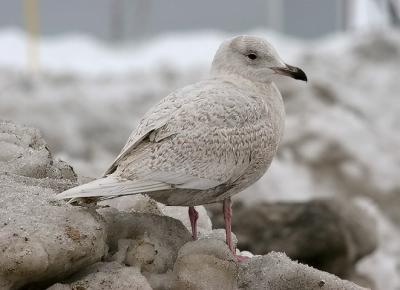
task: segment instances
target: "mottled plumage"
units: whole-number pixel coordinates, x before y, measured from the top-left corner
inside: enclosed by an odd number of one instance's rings
[[[258,180],[268,168],[277,150],[284,127],[284,108],[281,95],[272,81],[276,74],[281,74],[304,80],[306,75],[299,69],[286,65],[269,43],[259,38],[250,36],[240,36],[224,42],[217,52],[213,62],[210,78],[173,92],[152,108],[143,118],[114,162],[106,172],[103,178],[82,186],[71,189],[59,195],[61,199],[88,197],[107,198],[131,194],[144,193],[159,201],[168,205],[194,206],[226,200]]]
[[[134,132],[130,140],[143,139],[138,143],[128,144],[119,159],[106,174],[112,174],[128,180],[151,180],[173,185],[171,189],[148,193],[152,198],[169,205],[197,205],[216,202],[238,192],[260,178],[270,164],[275,153],[282,133],[284,113],[281,96],[275,87],[271,84],[254,87],[250,82],[232,76],[224,78],[216,78],[201,82],[173,93],[156,106],[140,123],[138,131]],[[160,115],[164,116],[161,120]]]

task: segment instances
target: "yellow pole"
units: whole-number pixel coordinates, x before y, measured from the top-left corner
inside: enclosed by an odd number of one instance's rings
[[[38,32],[39,28],[38,17],[38,0],[24,0],[24,14],[27,36],[27,63],[28,71],[35,75],[39,69],[39,60],[38,37]]]

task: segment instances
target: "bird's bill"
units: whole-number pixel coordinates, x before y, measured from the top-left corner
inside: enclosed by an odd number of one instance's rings
[[[291,77],[298,80],[307,81],[307,77],[304,71],[301,69],[297,67],[286,64],[285,65],[284,67],[276,67],[272,68],[273,71],[277,74],[278,74]]]

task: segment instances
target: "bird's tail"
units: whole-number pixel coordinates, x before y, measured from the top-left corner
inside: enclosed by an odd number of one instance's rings
[[[106,177],[72,188],[61,193],[56,196],[56,199],[60,200],[65,199],[75,200],[81,198],[110,198],[127,195],[132,195],[142,193],[171,189],[171,185],[163,182],[148,180],[140,180],[134,181],[123,179],[111,175]]]

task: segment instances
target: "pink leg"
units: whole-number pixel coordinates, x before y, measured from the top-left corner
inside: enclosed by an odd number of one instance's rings
[[[237,255],[236,256],[236,251],[233,245],[232,241],[232,237],[231,232],[232,234],[231,227],[232,215],[231,200],[230,198],[226,198],[223,202],[223,212],[225,225],[226,237],[226,242],[229,248],[233,254],[239,262],[248,259],[248,257]]]
[[[197,240],[197,224],[198,216],[199,216],[197,211],[196,211],[195,207],[191,206],[190,206],[188,210],[190,222],[191,223],[192,235],[193,240]]]
[[[232,217],[231,200],[230,198],[226,198],[223,202],[223,212],[225,225],[226,237],[226,242],[229,248],[234,255],[236,254],[236,252],[233,246],[231,234],[231,221]]]

